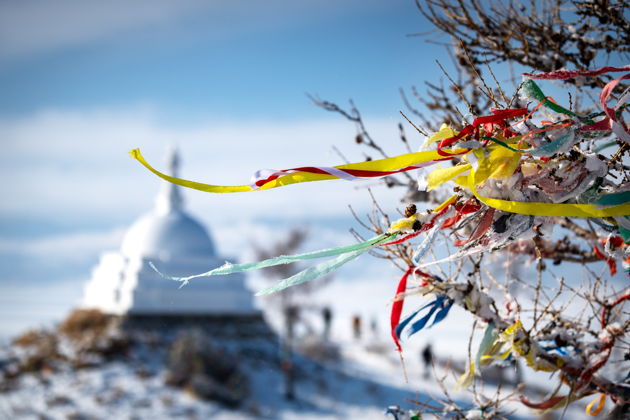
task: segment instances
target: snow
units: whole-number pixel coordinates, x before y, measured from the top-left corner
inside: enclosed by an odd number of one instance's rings
[[[254,418],[313,419],[355,418],[382,419],[384,407],[389,403],[400,403],[409,398],[418,398],[415,394],[400,386],[382,383],[358,375],[352,376],[343,369],[328,367],[300,357],[296,359],[298,367],[297,398],[295,402],[286,401],[282,394],[283,379],[275,361],[276,343],[268,340],[239,340],[239,342],[223,342],[234,350],[240,350],[239,365],[250,378],[252,393],[240,410],[231,410],[214,403],[200,400],[185,391],[166,386],[163,362],[165,350],[140,346],[135,348],[128,360],[108,363],[95,368],[73,370],[69,368],[53,373],[22,375],[13,389],[0,395],[0,418],[47,418],[56,419],[79,418],[153,418],[186,418],[247,419]],[[247,355],[253,352],[264,355],[258,359]]]
[[[386,331],[368,332],[360,339],[355,339],[337,324],[331,345],[340,346],[340,358],[317,361],[298,355],[293,361],[297,367],[296,401],[286,401],[283,396],[283,376],[278,364],[279,350],[276,338],[212,338],[239,359],[239,366],[249,378],[251,392],[245,403],[237,411],[218,404],[198,399],[187,391],[165,385],[168,339],[174,335],[164,332],[158,343],[140,340],[125,358],[89,368],[75,370],[64,364],[56,370],[22,375],[14,385],[0,393],[0,418],[23,419],[169,419],[173,418],[202,419],[298,419],[305,420],[351,418],[370,419],[384,419],[387,406],[401,406],[404,411],[418,407],[410,401],[431,401],[434,406],[445,397],[435,379],[423,377],[424,369],[420,361],[420,350],[428,342],[432,342],[436,359],[436,374],[446,377],[444,384],[459,407],[473,407],[466,391],[453,392],[453,386],[462,370],[467,351],[466,342],[470,320],[464,311],[455,307],[448,318],[439,325],[403,342],[404,369]],[[515,402],[507,406],[517,412],[508,418],[516,419],[532,418],[530,411]],[[0,354],[0,366],[10,358],[13,350],[5,348]],[[549,375],[531,379],[525,371],[527,380],[533,379],[536,384],[549,384]],[[488,396],[498,390],[495,385],[487,384],[480,388]],[[442,366],[451,358],[455,372],[447,373]],[[475,418],[479,411],[472,411],[468,417]],[[503,392],[509,392],[511,388],[504,386]],[[579,413],[580,409],[572,409],[570,413]]]

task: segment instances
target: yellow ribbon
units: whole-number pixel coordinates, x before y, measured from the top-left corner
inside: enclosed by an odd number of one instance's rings
[[[479,184],[489,178],[495,179],[506,178],[513,175],[522,157],[521,153],[515,152],[500,146],[493,145],[487,148],[488,153],[486,156],[483,150],[478,150],[475,155],[482,154],[480,158],[476,173],[476,182]]]
[[[439,168],[435,169],[428,174],[427,179],[427,190],[431,190],[437,187],[468,170],[473,166],[469,164],[465,164],[443,168]]]
[[[604,408],[606,396],[605,394],[601,394],[598,398],[596,398],[588,404],[585,410],[586,413],[591,416],[595,416],[599,414],[602,410]],[[598,405],[594,411],[592,409],[594,405],[597,401]]]
[[[447,206],[453,203],[457,200],[458,196],[458,194],[454,194],[446,200],[432,210],[433,213],[436,213],[440,211]]]
[[[471,169],[467,182],[467,186],[478,200],[491,207],[512,213],[538,216],[555,217],[606,217],[625,216],[630,215],[630,203],[623,204],[604,208],[589,204],[562,204],[535,202],[522,202],[498,199],[481,196],[477,191],[475,187],[477,183],[474,169]]]
[[[520,332],[526,333],[520,320],[510,326],[498,335],[491,347],[481,358],[482,362],[488,360],[495,359],[504,360],[512,353],[517,354],[524,358],[528,366],[537,371],[553,372],[564,366],[564,361],[560,358],[556,358],[556,366],[547,361],[542,359],[537,359],[536,355],[539,348],[536,342],[524,338],[519,340],[515,339]],[[502,353],[498,354],[503,346],[508,347]]]
[[[476,190],[476,186],[488,178],[497,178],[505,176],[513,171],[518,161],[516,153],[503,148],[496,147],[491,149],[488,157],[482,158],[477,172],[467,164],[445,169],[438,169],[438,173],[432,177],[433,187],[454,178],[455,182],[470,189],[477,199],[487,205],[494,208],[512,213],[551,217],[614,217],[630,215],[630,203],[602,208],[591,204],[562,204],[535,202],[522,202],[498,199],[481,196]],[[426,151],[406,154],[384,159],[335,166],[336,169],[352,169],[388,172],[414,165],[445,158],[436,151]],[[221,186],[202,183],[173,177],[160,172],[150,166],[141,154],[139,149],[130,150],[131,156],[156,175],[174,184],[210,193],[225,193],[257,191],[249,185],[231,186]],[[257,189],[264,190],[297,183],[339,179],[334,175],[303,172],[296,172],[287,174],[265,184]],[[470,169],[469,176],[457,176]],[[462,152],[462,150],[446,151],[450,152]]]
[[[413,231],[413,226],[417,219],[418,215],[417,213],[409,217],[403,218],[396,221],[391,224],[387,231],[389,233],[406,232]]]
[[[265,184],[256,190],[249,185],[231,186],[221,186],[202,183],[173,177],[160,172],[153,168],[144,158],[138,149],[134,149],[130,151],[130,156],[137,160],[149,170],[166,181],[185,187],[211,193],[225,193],[244,192],[269,189],[296,183],[308,182],[338,179],[335,175],[301,172],[289,173]],[[409,166],[445,158],[436,151],[426,151],[400,155],[390,158],[335,166],[334,168],[343,170],[348,169],[364,170],[385,172],[398,170]],[[463,150],[446,150],[450,153],[458,153],[463,152]]]
[[[452,137],[457,136],[458,132],[453,130],[449,125],[443,123],[440,128],[438,132],[435,133],[427,140],[426,145],[427,145]]]
[[[460,377],[454,386],[454,390],[456,391],[463,387],[464,388],[468,388],[472,383],[473,379],[475,375],[475,362],[471,362],[467,367],[466,371]]]

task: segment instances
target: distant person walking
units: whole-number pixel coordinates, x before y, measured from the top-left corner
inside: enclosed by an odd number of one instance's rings
[[[429,373],[432,366],[433,360],[433,353],[432,348],[430,343],[423,348],[421,354],[424,370],[423,375],[425,379],[429,379]]]
[[[329,341],[330,337],[330,333],[332,320],[332,312],[330,308],[331,307],[325,306],[322,310],[322,315],[324,324],[324,328],[323,335],[324,341]]]
[[[362,333],[361,328],[361,317],[358,315],[354,315],[352,319],[352,327],[354,339],[358,341],[359,339],[360,341]]]
[[[372,335],[375,339],[379,337],[378,330],[378,323],[376,318],[372,317],[371,321],[370,322],[370,330]]]
[[[285,322],[285,336],[282,342],[281,363],[281,368],[284,377],[285,393],[285,399],[291,401],[295,400],[295,376],[293,360],[293,343],[295,336],[295,327],[299,318],[299,308],[294,305],[289,305],[284,308]]]
[[[285,321],[285,335],[287,340],[291,342],[295,337],[295,327],[298,321],[299,317],[299,307],[293,305],[289,305],[284,309]]]

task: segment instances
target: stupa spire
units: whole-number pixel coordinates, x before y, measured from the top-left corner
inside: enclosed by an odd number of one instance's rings
[[[165,214],[173,212],[181,211],[183,207],[183,199],[179,187],[177,185],[164,181],[161,186],[160,191],[156,199],[156,211],[161,214]],[[167,151],[166,160],[166,167],[167,165],[169,176],[178,177],[178,172],[180,161],[179,154],[176,147],[171,146]]]

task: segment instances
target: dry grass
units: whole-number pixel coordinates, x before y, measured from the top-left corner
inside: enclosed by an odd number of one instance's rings
[[[70,339],[77,340],[81,340],[86,334],[95,335],[102,335],[112,324],[112,318],[106,315],[100,311],[95,309],[87,310],[80,309],[72,312],[63,322],[59,327],[58,331]]]
[[[25,373],[45,373],[55,370],[61,363],[69,363],[75,368],[81,368],[91,366],[112,358],[125,355],[129,347],[129,341],[127,337],[118,327],[118,322],[115,318],[108,316],[97,310],[76,310],[69,315],[56,330],[29,330],[15,338],[12,343],[15,347],[20,349],[15,360],[1,372],[6,379],[15,378]]]

